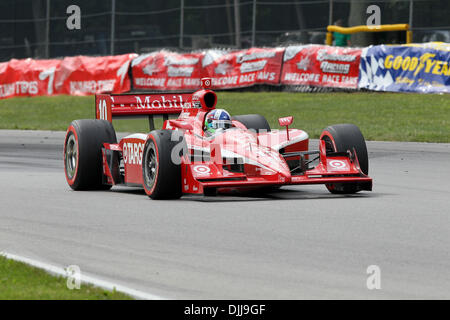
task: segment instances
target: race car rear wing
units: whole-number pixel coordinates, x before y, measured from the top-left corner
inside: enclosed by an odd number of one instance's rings
[[[154,116],[162,116],[164,120],[168,120],[169,114],[180,114],[184,106],[194,106],[208,111],[214,108],[217,102],[217,96],[213,91],[209,90],[212,84],[211,78],[202,78],[200,82],[201,90],[191,93],[144,94],[96,94],[95,99],[96,119],[103,119],[112,122],[113,118],[140,117],[148,117],[149,121],[150,130],[154,130]]]
[[[171,93],[169,94],[97,94],[95,97],[96,119],[102,119],[111,122],[114,118],[143,117],[148,117],[150,129],[154,130],[154,116],[162,116],[166,121],[170,114],[177,114],[181,113],[183,106],[186,102],[190,102],[192,98],[192,94],[185,94]]]

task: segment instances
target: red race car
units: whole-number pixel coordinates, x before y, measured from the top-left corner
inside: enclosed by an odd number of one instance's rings
[[[327,127],[321,134],[317,151],[309,151],[309,135],[302,130],[289,128],[293,121],[293,116],[279,118],[279,124],[287,129],[271,129],[264,116],[254,114],[231,117],[226,110],[216,109],[217,95],[209,89],[212,80],[205,77],[202,81],[202,89],[192,94],[96,94],[96,119],[75,120],[70,124],[65,138],[64,153],[64,163],[66,179],[70,187],[75,190],[109,189],[114,185],[138,186],[143,188],[151,199],[174,199],[186,194],[203,194],[208,195],[235,190],[276,188],[284,185],[323,184],[333,193],[355,193],[359,191],[372,189],[372,180],[368,175],[368,156],[364,138],[357,126],[350,124],[340,124]],[[116,134],[111,119],[120,117],[149,117],[150,133],[138,133],[129,135],[117,142]],[[164,122],[162,130],[154,130],[154,115],[163,116]],[[169,119],[169,115],[179,115],[175,118]]]

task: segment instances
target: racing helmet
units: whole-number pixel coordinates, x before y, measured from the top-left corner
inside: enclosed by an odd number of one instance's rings
[[[211,111],[206,115],[205,120],[205,131],[206,131],[213,134],[216,130],[221,128],[223,129],[227,129],[231,127],[232,127],[232,122],[230,114],[225,110],[223,109],[216,109]]]

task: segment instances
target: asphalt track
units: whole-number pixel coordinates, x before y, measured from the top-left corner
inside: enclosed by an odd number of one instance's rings
[[[340,299],[344,298],[379,299],[450,298],[450,144],[368,142],[371,175],[374,179],[374,191],[351,196],[332,195],[322,186],[284,187],[278,192],[259,196],[184,197],[177,201],[152,201],[139,189],[114,188],[110,191],[92,192],[74,192],[67,186],[63,171],[62,153],[64,133],[60,132],[1,130],[0,138],[0,250],[60,266],[79,265],[81,271],[165,298],[186,299]],[[368,265],[378,265],[381,271],[381,290],[368,290],[366,286]]]

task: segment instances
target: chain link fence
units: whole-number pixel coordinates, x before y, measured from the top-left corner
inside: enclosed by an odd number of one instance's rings
[[[365,24],[369,16],[366,9],[370,5],[377,5],[380,9],[381,24],[408,23],[412,26],[414,42],[442,41],[450,43],[450,1],[446,0],[297,0],[140,0],[109,0],[99,1],[77,0],[1,0],[0,5],[0,62],[15,58],[48,58],[78,55],[98,55],[119,54],[132,52],[145,53],[163,48],[175,50],[197,50],[211,48],[246,48],[254,46],[283,46],[302,43],[325,44],[326,26],[340,19],[348,26]],[[376,33],[352,36],[352,44],[359,46],[383,43],[404,43],[404,33]],[[71,4],[80,7],[81,28],[72,30],[67,27],[67,19],[72,15],[66,11]]]

